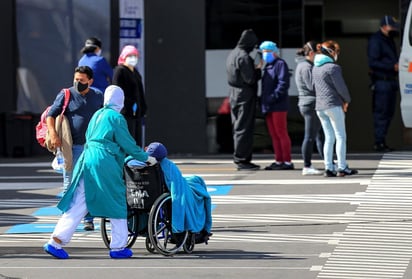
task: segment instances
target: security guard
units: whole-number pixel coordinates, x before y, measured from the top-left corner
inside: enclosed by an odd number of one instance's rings
[[[388,152],[394,150],[387,146],[385,141],[390,124],[395,112],[397,95],[399,89],[398,80],[398,54],[394,39],[394,37],[398,35],[399,25],[398,21],[393,16],[385,15],[381,20],[380,25],[380,29],[369,38],[368,47],[368,57],[369,73],[371,80],[371,89],[373,93],[373,105],[374,135],[375,141],[374,150],[380,152]]]

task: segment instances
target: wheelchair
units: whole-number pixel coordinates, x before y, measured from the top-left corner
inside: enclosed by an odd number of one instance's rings
[[[124,177],[127,189],[128,214],[127,218],[128,228],[128,238],[127,247],[130,248],[134,245],[138,236],[145,237],[145,245],[147,250],[151,253],[159,253],[166,256],[170,256],[182,250],[187,253],[192,253],[196,240],[196,235],[188,231],[177,233],[172,233],[172,201],[171,196],[164,181],[163,173],[159,164],[152,166],[148,166],[140,169],[128,167],[125,163],[124,170]],[[111,238],[111,231],[109,218],[101,218],[101,233],[105,246],[109,249]]]

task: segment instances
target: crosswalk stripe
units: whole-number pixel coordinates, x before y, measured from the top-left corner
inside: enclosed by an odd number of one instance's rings
[[[292,195],[237,195],[213,196],[212,201],[215,205],[309,203],[328,203],[335,204],[344,203],[357,205],[356,211],[336,214],[213,214],[214,233],[210,241],[217,242],[290,243],[318,243],[335,245],[335,249],[327,256],[325,264],[320,268],[314,265],[312,270],[319,270],[318,278],[354,278],[358,275],[368,278],[399,278],[405,271],[412,256],[412,244],[409,239],[412,232],[411,214],[412,210],[412,154],[405,152],[395,152],[384,155],[374,175],[371,179],[352,177],[341,179],[313,179],[245,180],[231,179],[231,174],[226,176],[228,180],[214,179],[214,174],[207,175],[206,185],[274,185],[303,184],[336,186],[342,184],[366,185],[365,191],[346,194],[314,194]],[[231,225],[236,226],[243,223],[253,226],[277,224],[281,223],[296,224],[314,223],[325,224],[338,223],[347,225],[345,231],[327,234],[275,234],[228,231],[220,231],[220,228],[230,228]],[[22,200],[0,200],[0,208],[21,202],[34,207],[49,206],[56,200]],[[72,241],[85,242],[95,241],[102,242],[99,231],[91,233],[76,233]],[[28,236],[20,234],[0,235],[0,242],[18,242]],[[56,222],[58,217],[43,216],[36,219],[37,223],[51,223]],[[49,239],[50,234],[36,234],[30,236],[32,241]],[[10,187],[21,183],[5,183],[1,182],[0,186]],[[138,244],[142,244],[144,239],[138,237]],[[6,221],[0,217],[0,223]],[[28,219],[16,219],[22,222]],[[23,186],[29,186],[29,182]]]
[[[355,212],[355,216],[361,217],[373,215],[378,217],[383,215],[404,218],[409,222],[401,220],[388,222],[383,220],[373,223],[349,223],[347,227],[332,253],[319,273],[317,278],[356,278],[360,277],[367,278],[402,278],[412,256],[412,245],[410,238],[412,231],[412,225],[410,215],[412,208],[411,198],[412,190],[412,180],[410,176],[412,163],[412,153],[390,153],[384,155],[372,180],[364,193],[365,200],[361,202]],[[358,260],[368,261],[367,265]],[[378,198],[382,203],[374,202]],[[381,208],[381,203],[388,206]],[[402,161],[395,161],[401,157]]]

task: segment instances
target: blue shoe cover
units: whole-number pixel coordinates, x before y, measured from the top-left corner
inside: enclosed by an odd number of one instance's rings
[[[45,252],[55,257],[55,258],[62,259],[68,259],[69,257],[68,253],[63,249],[58,249],[51,245],[47,243],[43,246]]]
[[[129,258],[133,256],[133,252],[129,249],[128,248],[124,248],[124,249],[117,251],[110,251],[110,257],[114,259],[118,259]]]

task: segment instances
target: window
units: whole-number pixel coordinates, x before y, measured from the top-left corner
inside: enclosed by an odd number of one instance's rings
[[[58,92],[64,87],[72,86],[74,69],[81,55],[80,51],[88,37],[95,36],[100,38],[103,43],[103,55],[108,59],[110,47],[110,0],[99,0],[98,6],[94,0],[59,0],[51,1],[29,0],[16,0],[16,19],[18,55],[18,93],[17,110],[38,113],[42,112],[46,106],[51,104]]]
[[[281,47],[299,47],[303,44],[302,25],[303,16],[302,11],[302,0],[277,0],[273,1],[263,0],[206,0],[206,49],[231,49],[235,46],[243,30],[251,28],[255,31],[260,41],[269,40],[276,42]]]

